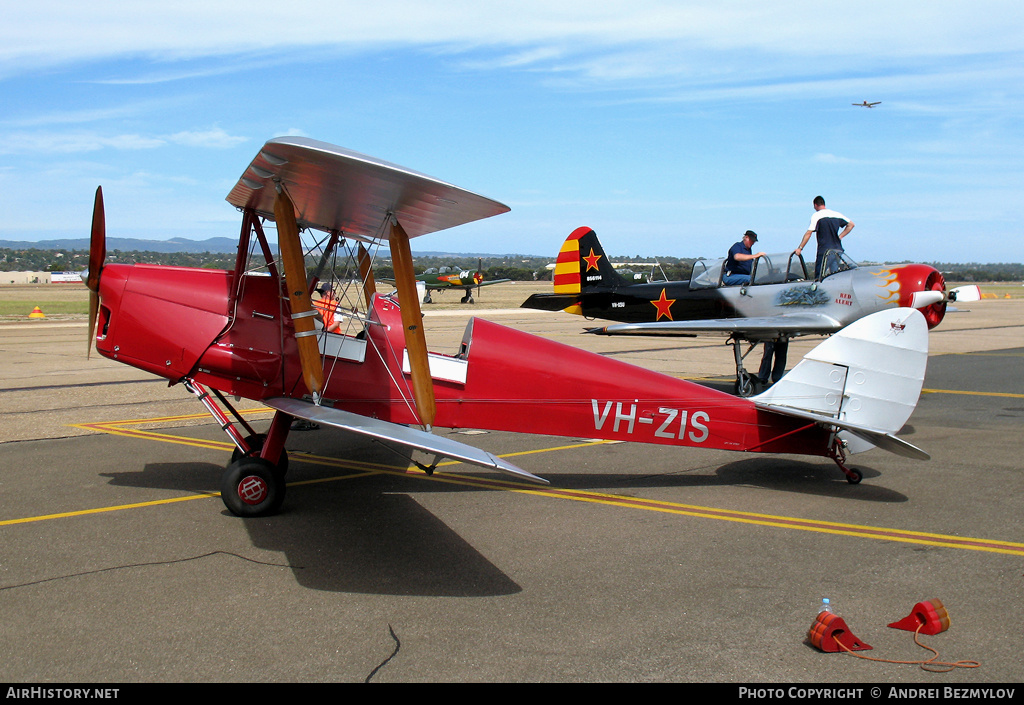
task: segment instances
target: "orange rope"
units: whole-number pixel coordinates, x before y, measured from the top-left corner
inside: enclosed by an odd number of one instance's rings
[[[855,652],[847,647],[838,640],[835,641],[844,651],[861,659],[887,663],[900,664],[919,665],[923,670],[938,673],[948,672],[958,668],[977,668],[981,665],[978,661],[963,660],[951,663],[935,661],[939,654],[937,650],[920,642],[918,636],[923,624],[915,630],[914,640],[917,645],[934,653],[931,659],[920,661],[905,661],[884,659],[866,656]],[[931,665],[948,666],[950,668],[938,669],[926,667]]]

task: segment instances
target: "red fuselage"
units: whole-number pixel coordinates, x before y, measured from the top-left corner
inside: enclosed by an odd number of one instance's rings
[[[760,452],[826,455],[831,434],[813,424],[758,409],[747,400],[478,319],[472,319],[458,354],[430,356],[437,408],[435,425]],[[214,270],[112,264],[103,268],[97,346],[100,354],[178,382],[187,378],[229,394],[257,400],[305,394],[287,301],[275,276],[243,275],[233,297],[233,273]],[[360,414],[402,424],[417,424],[415,407],[409,400],[409,375],[403,371],[404,339],[397,301],[377,296],[364,337],[321,333],[326,403]]]

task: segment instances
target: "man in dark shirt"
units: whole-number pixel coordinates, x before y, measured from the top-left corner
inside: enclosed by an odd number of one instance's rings
[[[823,197],[817,196],[813,202],[815,212],[805,233],[795,253],[800,255],[812,234],[816,234],[817,246],[816,258],[813,272],[814,278],[822,277],[822,261],[826,252],[830,250],[844,251],[841,241],[856,225],[837,212],[827,209]]]
[[[752,264],[755,259],[765,256],[765,252],[752,253],[752,246],[757,240],[757,234],[747,229],[741,241],[736,243],[730,248],[725,267],[725,275],[723,279],[723,285],[740,285],[749,284],[752,271]]]

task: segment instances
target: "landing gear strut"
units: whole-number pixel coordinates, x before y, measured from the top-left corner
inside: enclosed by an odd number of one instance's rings
[[[267,516],[277,512],[284,500],[286,489],[285,477],[288,469],[288,457],[284,447],[293,417],[282,412],[276,413],[267,434],[256,433],[216,389],[212,395],[200,384],[190,379],[185,381],[186,388],[197,396],[236,446],[221,480],[221,498],[228,510],[239,517],[256,517]],[[236,421],[232,422],[214,400],[213,395],[231,413]],[[243,437],[234,424],[239,424],[249,434]]]
[[[743,365],[743,361],[748,354],[757,346],[757,343],[742,340],[733,336],[726,342],[733,346],[736,365],[736,381],[734,387],[734,392],[741,397],[748,397],[754,394],[755,390],[755,376],[746,371]],[[748,347],[745,353],[741,351],[741,347],[744,342],[748,342]]]

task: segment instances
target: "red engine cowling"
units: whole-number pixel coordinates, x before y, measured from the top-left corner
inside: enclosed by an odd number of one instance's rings
[[[915,293],[923,291],[932,291],[945,292],[946,288],[944,278],[941,273],[932,267],[921,264],[913,264],[900,267],[896,272],[900,290],[899,306],[912,307],[912,300]],[[945,300],[920,309],[926,320],[929,330],[935,327],[943,320],[947,305]]]

